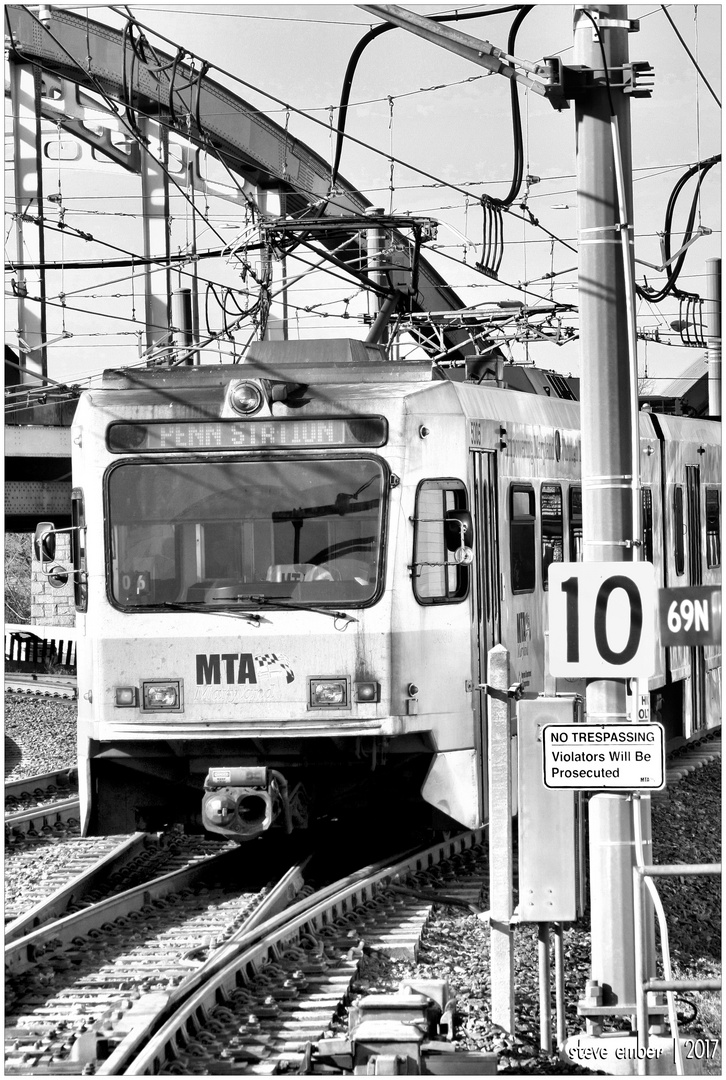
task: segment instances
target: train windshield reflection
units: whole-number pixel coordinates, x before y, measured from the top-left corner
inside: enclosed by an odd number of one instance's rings
[[[108,573],[112,600],[123,608],[147,608],[176,602],[215,607],[254,607],[256,596],[269,600],[286,597],[301,603],[358,606],[371,602],[377,592],[381,558],[384,471],[380,462],[370,458],[329,460],[152,462],[119,463],[107,476],[107,499],[110,536]]]

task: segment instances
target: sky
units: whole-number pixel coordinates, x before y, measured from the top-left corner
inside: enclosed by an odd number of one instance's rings
[[[514,360],[579,374],[576,253],[577,209],[574,109],[558,111],[536,93],[520,90],[526,181],[504,227],[504,251],[497,281],[474,269],[482,254],[482,196],[503,197],[510,187],[513,157],[509,81],[396,28],[380,37],[363,52],[353,85],[346,132],[360,142],[345,142],[340,173],[372,202],[389,212],[429,216],[438,222],[436,241],[424,253],[468,305],[563,303],[576,309],[562,314],[562,343],[511,341],[506,351]],[[127,6],[139,23],[212,63],[211,74],[330,161],[332,152],[330,127],[351,50],[378,18],[350,4],[151,4]],[[648,61],[655,70],[654,94],[631,103],[635,258],[659,266],[666,207],[673,188],[690,166],[721,151],[720,99],[722,39],[720,4],[667,6],[683,43],[659,5],[629,5],[628,16],[639,21],[639,30],[629,35],[630,59]],[[82,380],[108,367],[140,362],[141,277],[95,270],[51,273],[48,295],[64,294],[65,304],[49,305],[48,338],[68,334],[49,349],[49,375],[63,381]],[[92,245],[67,231],[49,238],[50,258],[71,260],[109,257],[108,244],[141,252],[138,181],[117,166],[89,160],[86,151],[78,161],[48,164],[44,187],[58,198],[45,209],[100,241]],[[366,336],[361,316],[370,305],[355,285],[319,274],[305,279],[292,297],[290,336]],[[669,324],[680,316],[678,303],[670,299],[657,307],[638,300],[637,329],[661,340],[639,340],[639,375],[655,393],[705,353],[685,346]],[[701,189],[695,222],[710,231],[690,247],[679,282],[681,288],[704,296],[707,260],[721,256],[721,165],[711,170]],[[516,56],[533,62],[553,54],[572,64],[572,4],[536,4],[520,26]],[[220,260],[204,265],[202,273],[218,287],[207,292],[199,320],[219,328],[221,288],[240,288],[239,267]],[[212,198],[208,209],[214,228],[197,238],[200,248],[221,236],[238,239],[246,232],[243,208]],[[461,23],[459,28],[505,50],[513,11]],[[679,248],[696,182],[692,178],[678,196],[671,250]],[[247,330],[219,343],[208,359],[240,357],[251,333]],[[188,206],[179,198],[173,204],[175,242],[181,249],[190,234]],[[68,7],[118,28],[122,19],[107,6]],[[6,174],[6,264],[14,257],[9,192]],[[665,275],[638,263],[635,280],[658,287]],[[17,348],[12,300],[6,308],[6,342]],[[454,10],[417,4],[412,9],[422,14]],[[543,229],[522,220],[531,214]]]

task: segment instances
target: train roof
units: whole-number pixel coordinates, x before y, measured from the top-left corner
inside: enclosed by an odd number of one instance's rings
[[[721,423],[715,420],[711,420],[701,417],[688,417],[680,415],[665,414],[657,413],[649,409],[641,410],[641,416],[651,416],[653,422],[660,430],[667,441],[697,441],[720,446],[722,434]]]
[[[382,346],[353,339],[330,339],[299,341],[264,341],[251,343],[243,363],[105,370],[100,390],[122,392],[125,404],[153,404],[156,395],[168,402],[170,392],[183,392],[189,405],[199,405],[222,397],[231,380],[249,378],[313,387],[325,386],[328,394],[339,387],[341,398],[353,405],[381,397],[391,404],[405,399],[411,412],[426,408],[426,396],[435,393],[438,409],[474,418],[499,418],[537,424],[565,423],[573,428],[579,426],[579,380],[527,365],[490,363],[478,356],[464,367],[446,369],[428,360],[388,360]],[[640,413],[641,437],[656,436],[657,424],[666,440],[699,439],[709,444],[720,443],[721,423],[704,419],[661,414],[647,408]]]
[[[416,384],[443,381],[462,382],[466,380],[476,381],[496,376],[487,359],[474,356],[464,367],[446,368],[427,360],[388,360],[382,346],[353,339],[313,339],[306,341],[264,341],[251,343],[243,363],[236,365],[205,365],[108,370],[103,373],[102,390],[131,390],[138,389],[166,391],[174,389],[211,390],[227,385],[231,378],[264,378],[269,380],[312,384]],[[520,392],[574,401],[579,400],[579,380],[529,366],[506,363],[499,368],[503,386]]]

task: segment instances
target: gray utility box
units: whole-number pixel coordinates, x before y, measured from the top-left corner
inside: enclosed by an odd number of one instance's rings
[[[577,694],[518,701],[518,753],[519,799],[518,829],[519,845],[519,917],[522,922],[568,922],[576,920],[581,908],[579,901],[580,853],[578,840],[579,826],[577,809],[581,801],[573,790],[546,789],[544,781],[542,730],[546,725],[576,723],[582,719],[582,700]]]

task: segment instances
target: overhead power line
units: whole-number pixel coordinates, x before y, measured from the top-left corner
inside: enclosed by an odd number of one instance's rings
[[[669,13],[667,9],[666,5],[661,5],[661,9],[665,15],[682,45],[692,62],[698,73],[719,107],[721,109],[721,103],[706,77],[679,31]]]

